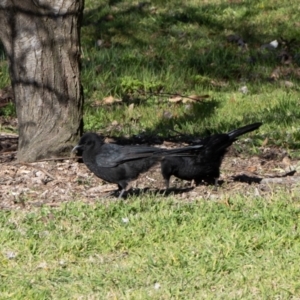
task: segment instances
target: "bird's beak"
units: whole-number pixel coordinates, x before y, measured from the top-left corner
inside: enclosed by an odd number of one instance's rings
[[[72,154],[75,150],[83,148],[82,147],[82,145],[76,145],[71,151]]]

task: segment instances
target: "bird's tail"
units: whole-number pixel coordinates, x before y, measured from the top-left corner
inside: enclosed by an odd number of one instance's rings
[[[252,131],[259,128],[262,124],[263,123],[254,123],[239,128],[231,131],[229,133],[217,134],[211,136],[207,138],[203,139],[202,144],[205,145],[204,148],[204,152],[206,155],[215,154],[219,153],[219,155],[224,155],[226,151],[226,150],[237,138],[238,137],[244,134]]]
[[[257,123],[250,124],[236,129],[229,132],[228,131],[228,135],[230,139],[230,140],[234,140],[238,137],[244,134],[255,130],[259,128],[262,124],[261,122],[257,122]]]
[[[156,157],[173,156],[193,156],[203,152],[206,153],[210,153],[212,149],[214,153],[218,152],[223,151],[233,143],[239,136],[252,131],[259,128],[263,123],[258,122],[256,123],[250,124],[231,131],[229,133],[219,134],[214,135],[200,140],[197,144],[180,148],[170,149],[166,150],[162,150],[154,154]]]

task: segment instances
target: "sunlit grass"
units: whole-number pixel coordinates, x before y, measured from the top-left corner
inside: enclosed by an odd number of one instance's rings
[[[269,143],[294,149],[299,147],[298,138],[299,100],[298,93],[299,75],[298,31],[299,23],[296,12],[300,5],[295,1],[217,1],[207,2],[198,0],[182,1],[155,1],[149,2],[127,1],[98,1],[86,0],[82,32],[82,79],[85,97],[85,130],[100,131],[108,135],[131,135],[143,132],[165,136],[174,128],[189,134],[205,135],[209,133],[226,131],[249,122],[262,121],[264,125],[257,136],[257,144],[262,139],[262,135],[269,137]],[[282,64],[279,55],[286,48],[281,43],[275,51],[262,50],[261,46],[275,40],[287,40],[293,60],[291,65]],[[179,104],[169,103],[169,94],[192,95],[209,95],[204,104]],[[0,68],[0,88],[8,84],[8,68],[2,53]],[[247,44],[247,50],[241,48],[235,43],[228,42],[227,36],[231,34],[238,34]],[[122,100],[121,104],[99,106],[108,95]],[[275,81],[271,75],[278,66],[282,69]],[[247,93],[243,94],[240,89],[247,86]],[[134,102],[134,108],[127,109]]]
[[[263,198],[238,194],[232,197],[224,195],[220,201],[204,201],[200,195],[188,203],[174,199],[149,194],[118,201],[100,199],[96,204],[84,204],[78,199],[54,209],[46,207],[29,211],[0,211],[0,299],[298,299],[300,294],[298,258],[300,254],[299,221],[299,190],[296,186],[293,191],[280,191]],[[204,136],[210,133],[228,131],[251,122],[263,121],[264,125],[257,132],[249,134],[249,152],[265,143],[292,150],[299,149],[300,131],[299,86],[299,31],[299,2],[271,0],[246,1],[154,0],[143,5],[138,1],[106,1],[87,0],[82,31],[82,80],[85,97],[85,130],[99,131],[107,135],[128,136],[143,133],[167,136],[173,128],[183,133]],[[294,57],[291,65],[282,65],[278,56],[284,47],[274,51],[260,50],[262,45],[281,38],[288,40],[296,39],[290,50]],[[193,95],[210,95],[202,103],[170,103],[168,94]],[[9,84],[8,66],[2,51],[0,57],[0,89]],[[248,45],[248,51],[226,40],[229,34],[238,34]],[[101,105],[104,98],[110,95],[123,101],[112,105]],[[283,69],[278,78],[271,78],[271,74],[277,66]],[[239,89],[245,85],[248,91],[245,95]]]
[[[256,299],[277,298],[285,299],[299,294],[299,269],[296,262],[300,254],[300,242],[297,224],[299,223],[299,195],[294,193],[279,193],[268,199],[259,198],[255,199],[237,196],[226,201],[212,202],[200,200],[187,203],[181,203],[171,198],[160,198],[155,200],[147,195],[142,199],[133,198],[126,201],[118,201],[94,204],[70,203],[56,209],[43,208],[29,212],[22,211],[0,212],[1,231],[0,236],[1,248],[0,255],[1,269],[0,273],[1,279],[0,291],[2,296],[16,299],[27,298],[34,299],[91,297],[105,299],[184,299],[231,299],[236,298],[251,299],[254,293]]]
[[[261,131],[270,137],[269,142],[293,148],[298,148],[298,133],[291,126],[297,128],[298,112],[298,93],[297,84],[299,77],[295,71],[286,72],[275,81],[270,78],[276,67],[296,69],[298,62],[296,56],[292,66],[281,65],[278,55],[281,51],[262,51],[259,47],[274,40],[297,38],[297,19],[293,11],[298,8],[297,2],[259,1],[240,1],[229,3],[222,1],[206,3],[202,1],[155,1],[142,6],[135,2],[116,1],[110,7],[99,1],[89,1],[86,6],[86,18],[83,28],[83,78],[86,94],[85,130],[97,130],[109,135],[130,135],[145,132],[167,135],[170,129],[175,128],[187,133],[203,135],[208,132],[218,132],[228,130],[248,122],[261,121],[265,124]],[[211,95],[205,104],[173,104],[168,102],[169,96],[161,93],[188,95]],[[88,108],[95,101],[100,102],[110,94],[124,102],[110,107]],[[229,43],[226,38],[230,34],[238,34],[247,42],[248,50],[242,50],[235,44]],[[239,89],[245,85],[249,91],[244,95]],[[128,114],[129,103],[135,103],[134,109]],[[97,39],[108,46],[100,47],[96,46]],[[292,82],[293,87],[286,87],[285,80]],[[288,138],[282,133],[289,132]],[[117,123],[121,126],[110,126]]]

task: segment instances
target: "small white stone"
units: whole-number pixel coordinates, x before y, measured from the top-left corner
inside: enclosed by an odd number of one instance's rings
[[[61,259],[59,262],[59,265],[62,266],[66,266],[66,261]]]
[[[8,259],[12,259],[16,258],[17,254],[16,253],[12,251],[8,251],[7,253],[6,251],[6,255]]]
[[[127,218],[122,218],[122,222],[124,223],[128,223],[129,221],[130,220],[126,217]]]
[[[161,285],[160,284],[156,282],[154,285],[154,289],[158,290],[159,288],[160,290]]]
[[[44,175],[44,173],[40,171],[37,171],[35,174],[36,177],[43,177]]]
[[[248,93],[248,89],[247,86],[244,86],[240,88],[239,91],[244,94],[247,94]]]
[[[277,48],[279,43],[278,42],[277,40],[273,40],[275,41],[270,42],[270,44],[273,48]]]

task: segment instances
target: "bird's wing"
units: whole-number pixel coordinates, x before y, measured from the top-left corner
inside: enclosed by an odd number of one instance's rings
[[[127,154],[126,155],[123,159],[121,156],[119,162],[121,163],[126,161],[133,160],[150,157],[150,156],[154,156],[158,158],[162,158],[166,156],[193,156],[197,154],[201,151],[203,150],[203,145],[192,145],[194,146],[189,146],[178,148],[169,149],[152,147],[138,146],[124,147],[124,149],[123,154]]]
[[[114,144],[106,144],[101,147],[101,152],[96,155],[96,162],[98,166],[103,167],[114,167],[122,163],[130,161],[149,157],[150,156],[157,152],[157,153],[162,151],[161,149],[152,147],[128,146],[121,146]]]
[[[115,167],[120,164],[130,161],[146,158],[153,156],[157,157],[157,159],[161,158],[166,155],[179,156],[189,156],[197,154],[200,149],[202,150],[203,145],[197,145],[180,148],[170,149],[157,148],[153,147],[137,146],[122,146],[114,144],[103,144],[99,152],[96,156],[96,162],[98,166],[103,167]]]

